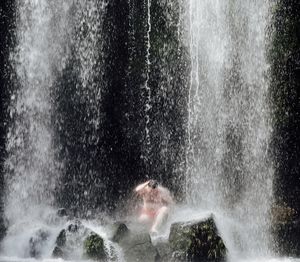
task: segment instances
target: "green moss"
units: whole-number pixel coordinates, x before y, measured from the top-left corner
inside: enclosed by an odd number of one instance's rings
[[[207,261],[223,261],[226,255],[226,248],[222,239],[218,235],[216,227],[212,218],[208,219],[208,220],[193,224],[183,224],[179,223],[172,226],[170,237],[169,239],[172,250],[176,252],[181,254],[182,259],[186,259],[189,261],[196,261],[200,260]]]
[[[104,240],[98,235],[94,233],[92,233],[85,239],[84,243],[84,247],[85,255],[89,258],[99,260],[104,259],[106,256],[104,245]]]

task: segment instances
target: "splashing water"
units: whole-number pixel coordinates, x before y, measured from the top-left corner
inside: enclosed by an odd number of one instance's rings
[[[273,170],[268,154],[269,139],[271,131],[268,99],[268,80],[267,76],[268,66],[266,59],[266,31],[268,23],[268,15],[269,5],[268,1],[206,1],[190,0],[188,4],[189,8],[189,20],[191,68],[189,98],[188,148],[187,157],[187,198],[189,204],[215,210],[223,214],[224,220],[219,226],[232,257],[264,256],[270,254],[269,221],[268,215],[272,199],[272,192]]]

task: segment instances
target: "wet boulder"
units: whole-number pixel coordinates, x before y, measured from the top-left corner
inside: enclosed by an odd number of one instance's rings
[[[213,216],[211,216],[205,220],[199,221],[181,222],[172,224],[170,233],[169,238],[169,242],[172,252],[172,261],[200,261],[207,262],[212,261],[216,262],[221,261],[225,261],[227,250],[224,243],[222,239],[219,235]]]
[[[159,255],[158,256],[159,259],[157,260],[160,262],[170,262],[174,261],[172,257],[172,250],[168,241],[160,241],[155,244],[155,246],[157,250]]]
[[[129,229],[124,222],[116,222],[109,226],[110,236],[110,240],[118,244],[122,249],[125,261],[145,261],[149,262],[153,261],[157,261],[158,257],[158,253],[156,248],[152,243],[149,233],[140,228],[136,227]]]
[[[64,253],[62,249],[63,248],[61,248],[57,246],[56,245],[52,253],[52,257],[55,258],[64,258]]]
[[[125,235],[123,230],[122,236],[119,240],[118,243],[122,249],[124,255],[125,261],[135,261],[137,262],[142,261],[153,262],[158,261],[159,256],[158,252],[156,248],[152,243],[151,238],[149,234],[145,232],[137,232],[130,230],[126,230],[126,234]],[[126,228],[123,226],[120,227],[124,230]]]
[[[87,258],[97,260],[104,260],[106,257],[106,253],[104,243],[104,241],[98,234],[94,233],[90,233],[84,241],[84,253]]]
[[[69,224],[65,228],[61,230],[56,239],[55,245],[54,249],[52,253],[52,257],[58,258],[71,259],[82,256],[83,250],[83,244],[84,240],[92,231],[85,227],[80,221],[76,220],[74,221],[73,221]]]
[[[29,253],[31,257],[38,258],[41,256],[41,252],[44,246],[48,240],[50,235],[50,233],[46,230],[42,229],[38,229],[34,234],[29,240]]]
[[[145,261],[149,262],[153,261],[157,261],[158,257],[158,253],[156,247],[152,243],[151,238],[148,232],[144,231],[144,228],[139,228],[135,226],[129,229],[124,222],[116,222],[109,226],[109,239],[114,242],[118,244],[122,249],[125,261]]]
[[[59,235],[58,235],[56,240],[56,244],[58,247],[62,247],[65,246],[66,240],[66,230],[64,229],[60,231]]]
[[[110,229],[111,233],[110,239],[114,242],[118,243],[128,235],[130,231],[129,230],[125,223],[121,222],[115,222],[115,223],[111,225]]]

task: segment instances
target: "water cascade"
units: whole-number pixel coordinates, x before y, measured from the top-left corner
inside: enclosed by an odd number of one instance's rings
[[[272,198],[273,167],[268,153],[271,130],[270,117],[268,99],[268,64],[266,60],[268,13],[270,6],[268,1],[206,1],[190,0],[188,3],[190,48],[191,70],[190,75],[187,166],[187,175],[186,186],[188,203],[210,210],[211,209],[222,214],[220,226],[228,245],[232,257],[267,255],[270,250],[269,225],[269,214]]]
[[[8,158],[6,162],[7,171],[6,178],[7,195],[6,216],[11,222],[33,212],[40,205],[52,205],[54,200],[53,192],[60,175],[58,169],[59,164],[55,160],[55,146],[53,142],[53,130],[51,124],[52,105],[51,100],[51,89],[55,79],[54,69],[61,70],[64,65],[64,55],[62,49],[67,30],[66,14],[70,7],[70,1],[66,1],[59,7],[48,1],[19,1],[17,13],[18,17],[17,24],[17,38],[18,44],[16,50],[11,56],[16,74],[16,87],[11,96],[10,114],[13,121],[7,137]]]
[[[16,0],[16,46],[9,56],[14,78],[9,109],[10,117],[6,144],[4,216],[7,222],[7,233],[0,246],[0,261],[22,261],[31,257],[44,260],[51,258],[61,230],[69,230],[71,237],[66,249],[70,248],[70,259],[75,261],[84,258],[83,240],[92,230],[103,238],[108,261],[123,261],[126,253],[118,242],[108,237],[112,220],[123,216],[122,212],[113,213],[118,207],[126,209],[127,200],[134,185],[151,176],[158,179],[171,189],[181,203],[175,207],[164,232],[156,240],[167,240],[172,222],[203,218],[213,213],[220,233],[228,249],[228,261],[285,261],[280,259],[271,259],[273,241],[270,234],[270,212],[273,201],[273,181],[274,171],[269,149],[272,131],[269,96],[269,65],[266,57],[269,35],[268,29],[271,1],[261,0],[175,0],[130,0],[126,1],[70,0]],[[36,244],[40,253],[33,255]],[[152,246],[152,241],[147,232],[146,237]],[[73,234],[77,230],[84,234]]]
[[[59,113],[53,103],[57,98],[56,90],[59,85],[59,78],[63,73],[70,60],[79,62],[73,65],[74,70],[79,76],[80,81],[73,88],[81,100],[81,104],[88,104],[86,129],[92,130],[90,140],[97,140],[95,132],[99,127],[99,102],[100,92],[96,82],[99,78],[101,68],[99,54],[96,50],[101,48],[101,42],[98,37],[101,33],[102,12],[105,6],[104,2],[88,1],[84,4],[71,0],[65,1],[59,5],[54,1],[43,1],[30,0],[26,1],[18,1],[17,6],[16,36],[17,42],[15,51],[11,53],[11,62],[14,68],[16,77],[14,90],[12,90],[10,110],[11,123],[7,138],[7,145],[8,157],[6,161],[6,179],[5,216],[9,224],[7,236],[2,244],[5,255],[24,257],[29,256],[28,242],[30,237],[40,228],[50,231],[53,243],[61,225],[56,223],[55,210],[59,189],[67,160],[69,160],[66,155],[59,154],[61,149],[60,141],[57,137],[57,130],[61,131],[64,123],[60,122]],[[46,247],[44,255],[48,256],[49,251]]]

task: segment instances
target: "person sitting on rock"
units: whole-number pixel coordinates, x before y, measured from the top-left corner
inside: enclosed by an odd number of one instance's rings
[[[166,220],[170,211],[170,209],[173,204],[174,203],[169,190],[162,186],[158,184],[157,180],[150,180],[137,186],[134,191],[143,199],[143,206],[140,213],[139,217],[139,221],[143,223],[151,223],[151,227],[150,232],[156,234],[158,233],[158,230],[161,226]]]

